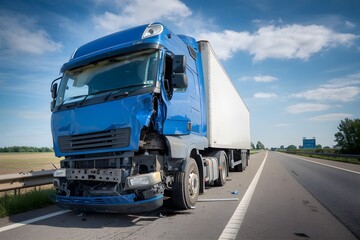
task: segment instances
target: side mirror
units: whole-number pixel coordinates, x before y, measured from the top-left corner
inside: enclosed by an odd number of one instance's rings
[[[51,96],[53,100],[52,101],[50,107],[51,111],[53,111],[55,107],[56,103],[56,100],[58,92],[58,83],[55,81],[59,81],[62,77],[59,77],[52,81],[50,90],[51,92]]]
[[[51,88],[52,98],[55,99],[56,99],[57,95],[58,83],[53,83],[55,84],[52,84]]]
[[[186,57],[183,55],[175,55],[173,58],[173,70],[172,68],[173,73],[185,73],[186,69]]]
[[[188,85],[188,80],[186,74],[182,73],[174,73],[172,76],[171,80],[173,88],[186,88]]]

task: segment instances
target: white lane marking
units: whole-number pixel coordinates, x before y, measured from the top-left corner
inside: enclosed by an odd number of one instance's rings
[[[64,214],[71,211],[72,210],[62,210],[64,211],[60,211],[53,213],[49,214],[35,218],[31,219],[18,223],[13,224],[3,227],[0,228],[0,232],[2,232],[19,227],[30,224],[36,222],[46,219],[56,216]]]
[[[222,198],[218,199],[198,199],[197,202],[210,202],[225,201],[237,201],[240,199],[238,198]]]
[[[291,155],[287,155],[286,153],[287,156],[291,156],[291,157],[299,159],[305,161],[310,162],[312,163],[321,165],[337,169],[353,173],[358,174],[360,174],[360,172],[355,171],[343,168],[330,165],[326,164],[313,161],[300,157]]]
[[[268,152],[266,152],[266,154],[262,163],[243,197],[231,218],[222,233],[219,238],[219,240],[232,239],[236,239],[237,234],[243,221],[245,215],[249,205],[257,184],[261,174],[264,167],[265,162],[267,158]]]

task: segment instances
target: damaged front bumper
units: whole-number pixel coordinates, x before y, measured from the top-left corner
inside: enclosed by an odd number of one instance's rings
[[[81,197],[55,195],[55,203],[60,207],[65,209],[69,209],[77,211],[94,212],[119,213],[129,214],[150,211],[154,210],[162,206],[163,202],[163,194],[144,200],[135,201],[137,195],[133,194],[126,194],[128,195],[112,196]]]

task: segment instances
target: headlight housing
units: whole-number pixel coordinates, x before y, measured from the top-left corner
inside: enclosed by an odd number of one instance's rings
[[[125,189],[128,190],[136,189],[147,188],[152,186],[156,184],[161,182],[161,176],[160,172],[154,172],[152,173],[142,174],[140,175],[130,176],[126,178],[126,184]]]
[[[58,169],[54,171],[53,176],[56,177],[66,177],[66,169]]]

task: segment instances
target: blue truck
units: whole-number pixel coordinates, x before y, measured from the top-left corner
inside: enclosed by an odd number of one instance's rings
[[[250,120],[249,111],[216,56],[208,40],[197,41],[192,37],[176,34],[161,23],[152,23],[117,32],[88,43],[75,50],[69,61],[64,64],[61,69],[62,76],[54,80],[51,85],[51,126],[55,156],[65,158],[60,162],[61,167],[54,172],[54,185],[56,189],[55,202],[59,207],[82,211],[133,213],[153,210],[162,206],[164,198],[171,198],[175,207],[179,209],[189,209],[195,205],[199,195],[205,193],[205,185],[224,185],[230,169],[241,172],[248,166],[250,146]]]

